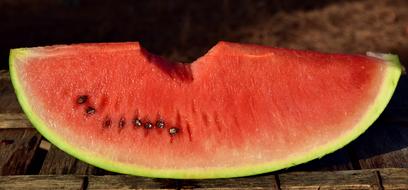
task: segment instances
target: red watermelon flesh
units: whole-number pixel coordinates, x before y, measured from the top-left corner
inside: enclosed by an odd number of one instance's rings
[[[11,50],[10,62],[11,76],[20,104],[36,128],[48,139],[63,150],[82,160],[108,170],[144,176],[178,178],[209,178],[242,176],[277,170],[318,158],[343,146],[365,131],[380,114],[390,99],[397,83],[401,70],[397,57],[389,54],[374,56],[331,54],[275,48],[254,45],[220,42],[205,55],[191,64],[171,63],[142,49],[138,43],[116,43],[64,45]]]

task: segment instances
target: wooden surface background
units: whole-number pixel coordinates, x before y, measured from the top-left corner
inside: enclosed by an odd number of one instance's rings
[[[328,0],[308,1],[290,0],[286,1],[264,0],[255,1],[239,0],[205,1],[201,2],[184,0],[165,2],[157,0],[146,2],[125,0],[121,1],[71,0],[48,1],[44,0],[1,0],[0,5],[0,67],[5,70],[0,70],[0,189],[170,189],[349,189],[408,189],[408,80],[406,75],[402,77],[395,93],[389,105],[372,127],[355,141],[343,148],[318,160],[285,170],[252,177],[210,180],[175,180],[146,178],[115,174],[86,164],[68,155],[49,143],[27,121],[18,104],[10,82],[7,64],[9,48],[67,43],[114,41],[140,41],[148,50],[173,60],[189,62],[203,54],[219,40],[256,43],[266,45],[331,52],[362,53],[366,51],[391,52],[399,55],[403,64],[408,63],[408,1],[400,0],[387,1],[383,0],[346,0],[334,1]]]

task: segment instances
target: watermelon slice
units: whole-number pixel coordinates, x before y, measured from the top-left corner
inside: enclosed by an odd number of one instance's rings
[[[10,69],[12,81],[19,101],[26,115],[41,134],[59,148],[84,161],[110,171],[143,176],[167,178],[219,178],[251,175],[278,170],[319,158],[344,146],[356,138],[370,126],[385,108],[395,89],[402,69],[397,56],[389,54],[347,55],[322,53],[274,48],[255,45],[220,42],[205,55],[191,64],[171,63],[146,51],[137,43],[116,43],[84,44],[14,49],[10,55]]]

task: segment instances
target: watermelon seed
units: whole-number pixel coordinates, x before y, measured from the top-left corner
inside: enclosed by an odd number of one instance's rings
[[[144,126],[146,129],[150,129],[154,126],[149,122],[146,122]]]
[[[122,116],[119,122],[119,128],[123,128],[124,127],[126,123],[126,119],[123,117]]]
[[[178,128],[174,127],[173,127],[169,129],[169,134],[173,136],[176,135],[179,130]]]
[[[106,118],[103,123],[103,127],[105,128],[109,128],[112,122],[110,118]]]
[[[159,119],[156,123],[156,127],[159,128],[164,128],[165,126],[165,125],[164,121],[160,120]]]
[[[88,106],[85,111],[86,111],[87,114],[95,114],[96,111],[95,108],[94,108],[90,106]]]
[[[77,102],[78,104],[82,104],[86,102],[88,100],[88,96],[86,95],[82,95],[78,97]]]
[[[141,127],[142,125],[142,124],[141,120],[136,118],[136,119],[133,120],[133,123],[135,127]]]

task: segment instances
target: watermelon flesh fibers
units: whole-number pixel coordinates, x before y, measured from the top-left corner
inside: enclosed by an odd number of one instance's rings
[[[107,170],[134,175],[169,178],[215,178],[251,175],[278,170],[319,158],[342,147],[356,138],[368,128],[382,112],[393,94],[402,69],[396,56],[389,54],[376,54],[372,56],[331,54],[274,48],[254,45],[220,42],[205,55],[191,64],[171,63],[146,51],[136,43],[112,43],[65,45],[15,49],[10,53],[10,68],[12,81],[19,101],[26,114],[38,131],[59,148],[84,161]]]

